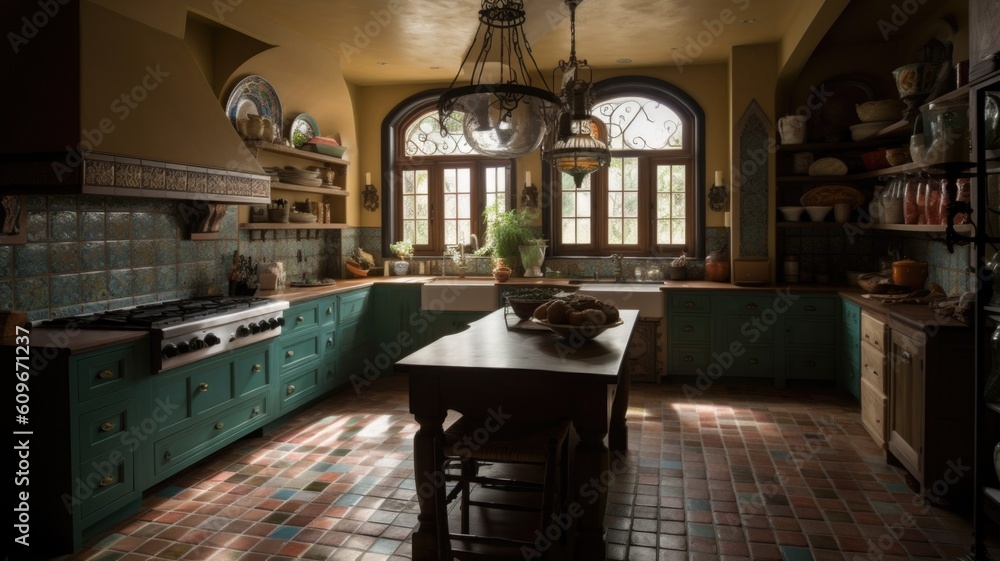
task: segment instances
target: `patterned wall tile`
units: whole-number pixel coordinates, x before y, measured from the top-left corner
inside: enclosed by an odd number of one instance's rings
[[[45,309],[46,313],[45,317],[49,317],[47,311],[50,306],[49,289],[49,278],[46,276],[42,277],[32,277],[18,280],[15,285],[15,309],[26,311]]]
[[[0,281],[0,311],[9,311],[14,309],[13,301],[14,299],[12,285],[10,281],[3,280],[5,281]]]
[[[104,241],[94,241],[92,242],[84,242],[80,244],[80,271],[91,271],[106,270],[108,267],[108,260],[106,254],[106,245]]]
[[[130,267],[132,261],[131,242],[126,240],[121,241],[107,241],[108,267],[111,269],[118,269]]]
[[[154,237],[153,222],[153,214],[146,212],[133,212],[132,217],[132,233],[133,239],[148,239]]]
[[[78,207],[78,197],[71,195],[54,195],[49,198],[48,207],[51,210],[76,210]]]
[[[148,294],[152,294],[156,292],[156,269],[152,267],[146,268],[137,268],[133,269],[133,288],[134,294],[137,298],[141,295]]]
[[[50,243],[48,251],[49,257],[49,271],[54,274],[58,274],[74,272],[78,272],[80,268],[80,250],[78,242],[72,242]]]
[[[27,206],[28,210],[46,210],[48,201],[47,197],[39,195],[29,195],[27,198]]]
[[[80,274],[80,294],[82,303],[91,303],[93,302],[107,300],[109,296],[108,285],[108,271],[102,271]]]
[[[0,279],[11,277],[13,272],[13,246],[7,245],[0,245]]]
[[[107,197],[90,195],[79,196],[78,206],[81,211],[105,211],[107,207]]]
[[[177,254],[176,239],[161,239],[155,241],[155,247],[156,263],[159,265],[174,265],[177,261]]]
[[[132,234],[132,227],[131,214],[128,212],[109,212],[107,215],[107,239],[112,240],[127,240],[131,238]]]
[[[48,213],[45,211],[36,211],[28,210],[28,231],[27,236],[28,242],[36,242],[47,241],[49,232],[48,225]]]
[[[50,294],[50,299],[51,307],[56,308],[80,304],[80,288],[79,275],[72,274],[70,275],[54,275],[51,277]]]
[[[106,239],[105,224],[106,213],[93,211],[81,212],[81,238],[87,240],[101,240]]]
[[[133,273],[133,269],[118,269],[109,271],[108,284],[109,297],[112,299],[119,299],[132,296]]]
[[[132,241],[132,265],[135,267],[150,267],[156,265],[156,243],[152,240],[142,240],[138,239]]]
[[[158,292],[173,291],[177,289],[177,283],[178,275],[176,266],[163,266],[156,269],[157,278],[156,289]]]
[[[30,276],[43,275],[48,273],[48,245],[43,243],[35,244],[30,243],[25,245],[15,246],[14,255],[14,275],[17,277],[26,277]]]
[[[75,211],[63,210],[65,211],[54,211],[50,212],[49,217],[50,232],[49,236],[51,241],[61,241],[78,239],[78,213]]]
[[[175,239],[180,236],[180,230],[176,214],[165,212],[154,213],[153,237],[158,238],[170,238]]]

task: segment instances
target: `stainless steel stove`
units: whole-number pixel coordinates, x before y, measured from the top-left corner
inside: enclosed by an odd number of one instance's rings
[[[43,325],[62,326],[71,324],[80,329],[145,330],[151,333],[152,371],[156,373],[279,336],[284,322],[282,311],[289,307],[289,302],[255,297],[226,297],[216,296],[167,301],[89,315],[51,320]]]

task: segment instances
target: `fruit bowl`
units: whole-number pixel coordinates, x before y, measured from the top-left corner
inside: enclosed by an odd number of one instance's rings
[[[522,320],[529,320],[537,307],[549,300],[547,299],[507,297],[507,301],[513,311],[518,318]]]
[[[829,213],[832,209],[832,206],[806,206],[805,208],[812,222],[820,222],[824,221]]]
[[[577,325],[565,324],[552,324],[536,319],[531,320],[549,329],[561,337],[569,341],[584,341],[592,339],[596,337],[608,329],[622,325],[624,322],[620,319],[614,322],[602,325],[586,324]]]
[[[777,208],[781,214],[784,221],[791,222],[796,222],[800,221],[803,210],[806,208],[802,206],[783,206]]]

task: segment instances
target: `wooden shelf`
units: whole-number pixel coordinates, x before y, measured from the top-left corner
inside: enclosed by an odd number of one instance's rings
[[[286,191],[312,193],[334,196],[345,197],[349,196],[349,194],[346,190],[327,187],[315,187],[305,186],[281,182],[272,184],[272,190],[276,189]]]
[[[297,157],[314,161],[343,166],[347,166],[350,163],[344,159],[276,144],[269,143],[261,141],[246,141],[247,147],[253,151],[256,158],[258,151],[261,151]]]
[[[860,230],[868,229],[923,233],[935,233],[944,234],[947,226],[939,225],[915,225],[897,224],[857,223],[851,222],[847,223],[827,222],[829,221],[819,222],[804,221],[794,222],[781,221],[776,223],[776,228],[839,228],[849,226]],[[974,229],[971,224],[963,224],[954,226],[956,233],[971,235]]]
[[[343,229],[349,227],[345,224],[339,223],[244,223],[239,223],[239,229],[248,230],[315,230],[338,229]]]

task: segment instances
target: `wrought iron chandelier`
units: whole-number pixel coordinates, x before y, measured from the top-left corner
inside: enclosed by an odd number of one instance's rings
[[[473,42],[463,60],[462,67],[466,68],[476,44],[481,43],[481,51],[474,61],[469,85],[456,86],[463,69],[458,72],[447,91],[443,93],[438,102],[439,120],[444,134],[446,118],[454,111],[464,112],[463,134],[470,145],[480,153],[493,156],[513,158],[527,154],[538,148],[544,139],[548,124],[559,109],[560,101],[550,90],[535,61],[523,29],[525,14],[523,0],[483,0],[479,16],[480,24]],[[527,57],[544,89],[532,85],[531,73],[526,62]]]
[[[571,48],[569,61],[559,61],[558,68],[553,71],[553,83],[557,74],[561,74],[562,89],[560,95],[564,109],[558,120],[558,127],[554,132],[552,145],[544,151],[543,157],[561,171],[573,177],[576,187],[580,187],[585,177],[609,163],[610,159],[607,129],[603,122],[590,114],[593,102],[592,91],[592,70],[585,59],[578,60],[576,56],[575,25],[575,11],[581,0],[564,0],[570,11],[571,35]]]

